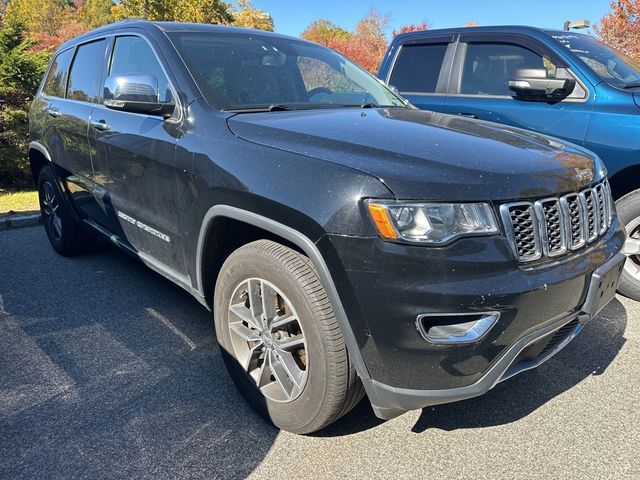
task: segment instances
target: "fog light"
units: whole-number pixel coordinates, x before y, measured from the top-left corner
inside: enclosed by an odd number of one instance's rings
[[[429,342],[435,344],[462,344],[475,342],[481,339],[495,324],[500,316],[500,312],[485,312],[481,313],[469,313],[465,314],[451,313],[445,313],[423,314],[418,316],[416,324],[419,331],[423,338]]]

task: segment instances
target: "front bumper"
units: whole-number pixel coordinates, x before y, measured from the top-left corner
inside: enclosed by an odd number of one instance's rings
[[[371,380],[367,390],[373,408],[378,418],[391,419],[409,410],[419,409],[427,406],[458,401],[481,395],[492,389],[495,385],[522,372],[539,366],[564,348],[582,329],[587,322],[612,299],[617,288],[618,280],[626,258],[624,254],[618,253],[593,273],[585,302],[578,313],[558,320],[523,337],[512,345],[495,363],[481,379],[469,386],[440,390],[416,390],[396,388]]]
[[[584,251],[555,263],[528,269],[514,267],[507,249],[501,248],[500,239],[472,239],[460,241],[447,251],[385,244],[372,239],[331,238],[337,252],[344,252],[345,244],[349,244],[349,256],[339,255],[346,274],[339,288],[349,319],[356,328],[355,335],[370,378],[362,378],[375,413],[381,418],[392,418],[406,411],[469,398],[483,394],[500,382],[546,361],[571,341],[602,306],[600,298],[610,299],[615,291],[624,257],[620,252],[625,235],[616,223],[604,237]],[[415,316],[425,312],[483,312],[502,311],[500,320],[483,339],[471,345],[428,345],[415,328]],[[347,303],[342,292],[352,293],[357,302]]]

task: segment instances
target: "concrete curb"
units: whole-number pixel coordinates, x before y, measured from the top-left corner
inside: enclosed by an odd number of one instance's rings
[[[14,229],[33,226],[39,225],[43,222],[39,213],[33,213],[35,214],[18,215],[0,218],[0,231],[3,230]]]

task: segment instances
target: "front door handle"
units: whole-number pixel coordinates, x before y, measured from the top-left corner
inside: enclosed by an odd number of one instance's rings
[[[49,107],[46,109],[46,113],[50,116],[54,118],[60,117],[62,114],[60,110],[56,107]]]
[[[458,116],[462,116],[475,119],[477,119],[480,117],[476,114],[470,113],[464,113],[460,112],[462,113],[458,113]]]
[[[89,123],[91,127],[95,128],[96,130],[103,131],[107,131],[111,128],[110,127],[106,122],[102,121],[90,121]]]

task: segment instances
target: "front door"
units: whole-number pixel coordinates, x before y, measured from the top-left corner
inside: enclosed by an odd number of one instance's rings
[[[519,36],[507,37],[503,35],[493,38],[488,35],[465,34],[460,37],[456,63],[443,107],[445,112],[509,125],[538,132],[563,139],[580,145],[584,144],[589,122],[592,101],[585,83],[576,77],[561,60],[543,46]],[[550,78],[573,78],[577,80],[575,89],[570,96],[559,102],[534,101],[515,99],[507,86],[514,70],[522,68],[546,68]]]
[[[90,140],[95,146],[98,155],[94,164],[97,199],[109,213],[106,227],[117,235],[143,257],[169,268],[173,274],[184,271],[184,261],[181,248],[180,215],[178,204],[177,174],[175,166],[175,156],[180,127],[179,122],[159,116],[112,110],[100,104],[92,112],[90,124]],[[161,102],[175,102],[175,93],[159,60],[149,43],[140,36],[127,35],[115,37],[108,74],[144,73],[154,75],[158,80]]]

